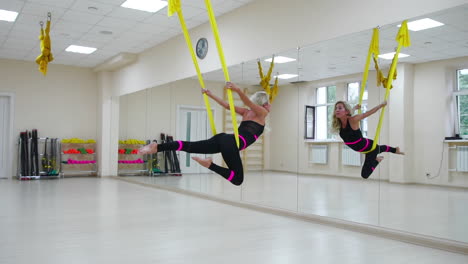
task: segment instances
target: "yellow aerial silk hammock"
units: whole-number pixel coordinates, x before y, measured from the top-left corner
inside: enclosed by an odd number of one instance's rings
[[[176,12],[178,15],[179,19],[186,42],[191,54],[192,60],[194,64],[197,74],[200,85],[205,90],[205,86],[196,57],[186,25],[183,15],[180,0],[168,0],[168,16],[172,16]],[[213,135],[217,134],[213,116],[210,105],[208,96],[203,92],[203,96],[207,113],[209,118],[212,131]]]
[[[211,4],[210,0],[205,0],[205,4],[208,12],[210,22],[214,36],[217,47],[218,52],[222,67],[224,73],[225,81],[228,82],[230,81],[228,70],[226,64],[222,47],[216,22],[214,13]],[[236,143],[239,148],[239,137],[238,128],[235,109],[234,102],[232,94],[232,90],[228,89],[228,96],[231,115],[232,123],[234,131]]]
[[[402,24],[398,33],[396,37],[396,40],[398,43],[397,49],[394,55],[387,79],[384,78],[383,75],[378,68],[378,64],[376,64],[378,83],[382,83],[386,89],[384,100],[387,101],[390,93],[389,93],[392,86],[393,79],[397,78],[396,77],[396,68],[398,61],[398,56],[402,47],[402,46],[406,47],[410,46],[410,38],[407,25],[407,19]],[[367,81],[369,66],[372,53],[374,57],[375,62],[379,53],[379,45],[378,43],[379,33],[377,28],[374,28],[373,34],[366,62],[365,69],[363,75],[363,79],[361,83],[361,87],[359,103],[361,106],[362,102],[365,88]],[[379,137],[383,119],[385,111],[385,107],[383,107],[380,116],[373,144],[371,149],[361,153],[368,153],[372,151],[376,148]],[[359,109],[359,114],[361,113],[361,109]]]
[[[36,62],[39,66],[39,71],[43,73],[44,77],[47,73],[47,67],[49,62],[53,61],[53,56],[51,52],[51,42],[49,32],[50,34],[51,14],[49,11],[46,24],[46,28],[44,31],[43,26],[43,24],[42,20],[40,23],[41,27],[41,32],[39,38],[41,41],[40,46],[41,44],[41,55],[40,55],[36,58]]]
[[[275,82],[271,90],[270,99],[270,103],[272,103],[276,96],[277,96],[279,88],[278,83],[278,77],[276,77]]]
[[[278,92],[278,77],[276,77],[274,86],[271,89],[270,84],[271,75],[274,65],[274,57],[273,55],[269,70],[266,76],[265,74],[264,76],[262,66],[260,60],[257,60],[260,78],[261,78],[260,84],[265,91],[269,96],[270,103],[273,102],[273,101],[276,96]]]

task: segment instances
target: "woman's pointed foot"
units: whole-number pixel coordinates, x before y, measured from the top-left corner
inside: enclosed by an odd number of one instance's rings
[[[396,151],[395,154],[405,155],[405,153],[401,151],[399,147],[396,147]]]
[[[152,154],[157,152],[157,143],[154,142],[140,148],[138,152],[140,154]]]
[[[192,159],[199,163],[202,166],[206,168],[209,168],[211,166],[212,162],[212,158],[204,158],[196,157],[192,157]]]

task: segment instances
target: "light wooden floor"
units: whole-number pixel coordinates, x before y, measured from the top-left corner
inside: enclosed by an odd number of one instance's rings
[[[39,263],[55,264],[92,263],[214,263],[357,263],[468,263],[468,256],[432,249],[367,235],[254,211],[111,179],[89,178],[68,179],[22,182],[14,180],[0,180],[0,263],[24,264]]]

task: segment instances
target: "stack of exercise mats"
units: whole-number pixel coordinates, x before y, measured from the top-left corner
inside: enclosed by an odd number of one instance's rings
[[[96,141],[92,139],[69,138],[71,139],[62,139],[61,144],[61,161],[62,167],[61,173],[65,176],[96,176],[98,168],[97,169],[96,154]]]
[[[167,151],[159,152],[155,155],[154,153],[150,159],[154,160],[153,165],[153,169],[154,175],[158,175],[163,174],[163,175],[182,176],[178,155],[176,151],[172,150],[173,151]],[[168,142],[172,142],[174,141],[172,136],[162,133],[161,132],[159,141],[155,140],[152,141],[160,144]]]
[[[129,139],[125,140],[119,140],[118,155],[118,175],[150,175],[148,164],[145,155],[139,154],[138,149],[146,144],[146,140]]]
[[[154,153],[146,155],[147,156],[149,171],[151,176],[164,175],[164,166],[162,166],[161,161],[164,161],[164,153],[162,152],[156,152],[158,153]],[[153,142],[158,144],[158,140],[147,140],[146,144],[149,144]]]
[[[23,132],[20,132],[18,143],[18,153],[17,176],[19,180],[25,180],[49,178],[58,178],[60,169],[58,146],[58,138],[39,138],[37,129],[32,129],[31,131],[27,130]]]

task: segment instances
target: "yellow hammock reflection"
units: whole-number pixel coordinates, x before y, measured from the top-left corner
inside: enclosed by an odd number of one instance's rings
[[[386,91],[384,99],[386,101],[388,100],[393,81],[396,77],[396,68],[398,61],[398,56],[402,47],[406,47],[410,46],[410,38],[407,25],[406,19],[402,24],[396,38],[398,45],[395,53],[393,59],[387,78],[385,79],[379,68],[377,63],[376,64],[378,84],[382,83]],[[360,96],[359,101],[359,105],[363,104],[362,103],[364,93],[367,82],[370,60],[371,56],[375,57],[374,58],[374,62],[377,62],[377,56],[379,55],[379,35],[378,28],[375,28],[373,32],[373,36],[371,41],[361,84]],[[385,111],[385,107],[383,107],[380,116],[377,128],[372,147],[371,149],[362,153],[366,154],[372,151],[376,148],[379,138],[384,115]],[[361,111],[359,108],[359,114]]]

